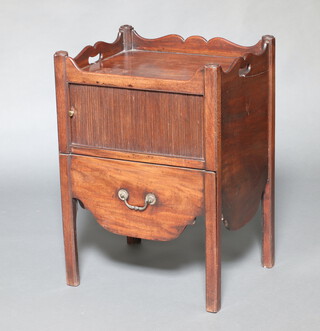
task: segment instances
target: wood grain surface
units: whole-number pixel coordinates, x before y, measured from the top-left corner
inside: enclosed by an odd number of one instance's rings
[[[99,61],[103,60],[121,52],[124,50],[124,46],[123,35],[119,34],[115,42],[114,43],[98,42],[93,46],[86,46],[74,59],[74,60],[78,67],[83,68],[90,66],[90,57],[95,57],[99,54]]]
[[[78,260],[77,240],[76,225],[77,207],[75,198],[73,199],[71,187],[70,167],[70,163],[71,157],[68,155],[60,154],[59,158],[60,168],[60,178],[61,196],[62,214],[63,226],[64,242],[65,254],[66,272],[67,284],[71,286],[78,286],[80,282]]]
[[[221,57],[205,55],[189,54],[166,53],[146,51],[140,51],[130,50],[132,51],[123,52],[106,60],[83,69],[91,72],[129,76],[136,76],[149,78],[162,79],[182,80],[183,81],[191,80],[196,71],[207,64],[219,64],[226,72],[235,59],[235,57]]]
[[[91,85],[114,87],[132,89],[155,91],[173,92],[196,95],[203,95],[204,91],[203,76],[203,68],[199,67],[190,80],[180,80],[165,78],[162,79],[150,77],[136,76],[122,75],[109,73],[107,74],[95,71],[91,72],[89,68],[80,69],[72,58],[68,57],[66,60],[66,73],[67,81],[71,83]],[[99,63],[92,65],[96,68]]]
[[[265,189],[262,202],[263,216],[263,234],[262,257],[262,266],[269,268],[273,267],[275,260],[275,222],[274,218],[275,208],[275,38],[271,36],[265,36],[264,40],[268,47],[268,125],[268,180]]]
[[[133,30],[133,48],[137,50],[143,50],[163,52],[198,54],[220,56],[224,56],[228,57],[233,56],[237,57],[242,56],[246,53],[252,53],[256,54],[262,51],[262,41],[260,40],[256,45],[247,47],[235,44],[223,38],[216,37],[207,41],[206,39],[200,36],[192,36],[185,39],[178,35],[173,34],[153,39],[147,39],[140,36],[137,32]]]
[[[69,152],[70,144],[70,124],[68,115],[67,111],[69,108],[69,96],[68,85],[66,75],[66,61],[68,57],[68,53],[64,51],[59,51],[54,54],[55,79],[56,95],[57,121],[58,123],[58,134],[59,152],[64,153]]]
[[[251,220],[258,208],[267,181],[268,163],[268,60],[267,50],[260,56],[250,56],[246,59],[240,58],[230,73],[222,73],[221,91],[221,134],[222,210],[226,226],[232,230],[238,229]],[[241,69],[250,66],[251,70],[245,76],[239,76]]]
[[[208,312],[219,312],[221,305],[221,254],[220,235],[221,229],[220,200],[218,199],[217,182],[217,175],[213,172],[205,172],[205,210],[206,252],[206,308]]]
[[[75,109],[75,113],[71,121],[72,125],[72,144],[105,149],[117,150],[191,158],[203,159],[203,99],[199,96],[120,89],[78,85],[70,84],[70,91],[71,107]]]
[[[77,145],[73,144],[71,147],[71,153],[76,154],[91,156],[101,157],[105,158],[114,159],[134,161],[145,163],[157,164],[162,165],[170,165],[180,167],[192,168],[197,169],[205,169],[205,162],[204,160],[182,157],[168,156],[152,154],[146,154],[133,152],[129,152],[118,150],[110,150],[85,146],[81,145]]]
[[[204,171],[153,165],[146,165],[135,162],[101,159],[90,157],[72,155],[71,160],[71,176],[73,197],[80,200],[86,208],[90,210],[100,224],[109,231],[122,235],[139,238],[164,241],[176,238],[184,229],[187,225],[193,223],[194,218],[202,214],[203,210]],[[143,206],[146,193],[152,193],[156,195],[157,201],[155,205],[149,206],[142,212],[131,210],[117,196],[119,189],[126,189],[129,193],[128,202],[132,205]]]
[[[76,235],[76,201],[89,210],[102,227],[114,233],[125,236],[129,245],[141,243],[141,239],[166,241],[177,238],[187,226],[193,224],[195,217],[204,215],[206,232],[206,307],[208,312],[218,312],[221,304],[221,270],[220,229],[222,222],[230,230],[239,229],[252,219],[262,198],[263,225],[262,265],[269,268],[274,265],[275,91],[275,38],[266,35],[254,46],[240,46],[222,38],[205,39],[196,35],[185,39],[175,34],[153,39],[142,38],[129,24],[120,27],[116,40],[112,43],[99,42],[92,46],[87,46],[74,58],[69,57],[67,52],[59,51],[54,56],[56,84],[62,207],[67,283],[75,286],[79,284],[79,276]],[[143,207],[147,193],[154,193],[157,202],[142,211],[131,210],[118,196],[119,189],[126,189],[129,193],[127,204]],[[69,116],[69,109],[75,110],[73,116]]]

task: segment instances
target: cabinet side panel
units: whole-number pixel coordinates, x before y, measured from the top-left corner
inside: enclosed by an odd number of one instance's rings
[[[123,89],[70,84],[71,105],[76,110],[72,120],[72,144],[77,145],[112,150],[153,154],[203,159],[203,97],[199,96]]]
[[[222,141],[221,151],[222,161],[222,210],[225,226],[232,230],[238,229],[248,222],[253,217],[257,210],[267,181],[268,161],[268,71],[265,70],[265,65],[261,66],[261,72],[257,74],[241,77],[239,74],[240,67],[244,64],[240,63],[228,74],[223,75],[222,82],[222,93],[221,97],[222,105],[222,125],[221,129]],[[256,64],[253,60],[252,67]]]

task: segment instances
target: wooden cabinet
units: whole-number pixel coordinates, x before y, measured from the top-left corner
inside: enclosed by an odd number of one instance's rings
[[[271,36],[264,36],[255,46],[243,47],[220,38],[208,40],[194,36],[185,40],[175,34],[156,39],[145,39],[138,35],[131,26],[122,26],[114,43],[99,42],[92,46],[87,46],[73,59],[64,50],[55,54],[55,64],[62,206],[67,276],[67,284],[75,286],[79,284],[76,232],[76,209],[78,202],[92,213],[102,227],[127,238],[129,244],[138,243],[143,239],[166,241],[176,238],[197,216],[204,215],[206,231],[206,290],[207,310],[214,313],[220,309],[220,229],[221,223],[232,231],[241,228],[254,216],[262,199],[263,208],[263,266],[272,268],[274,260],[274,74],[275,39]],[[91,58],[98,56],[98,60],[91,64]]]

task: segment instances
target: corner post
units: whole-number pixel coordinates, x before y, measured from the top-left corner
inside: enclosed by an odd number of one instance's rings
[[[64,242],[65,254],[66,272],[67,284],[71,286],[78,286],[80,282],[79,276],[78,257],[77,245],[76,222],[77,205],[76,200],[72,198],[72,194],[70,174],[70,169],[71,155],[61,154],[59,158],[60,164],[60,171],[61,193],[62,216],[63,222],[63,228]]]
[[[206,308],[208,312],[219,312],[221,305],[221,250],[220,246],[221,218],[221,72],[221,67],[216,65],[206,65],[204,73],[204,127],[205,125],[204,145],[206,170],[205,175],[205,217],[206,239]]]
[[[206,238],[205,242],[206,248],[205,256],[206,262],[206,308],[208,312],[219,312],[221,305],[221,250],[220,246],[221,218],[219,214],[217,191],[217,180],[215,172],[205,172],[205,226]]]
[[[69,102],[68,81],[67,83],[66,62],[69,53],[63,51],[55,52],[54,59],[56,94],[56,99],[58,123],[59,153],[60,152],[59,158],[60,172],[61,194],[62,217],[63,225],[66,270],[67,284],[73,286],[79,286],[79,276],[78,259],[76,233],[76,211],[77,207],[76,200],[72,198],[71,182],[70,175],[70,143],[71,139],[70,130],[70,118],[68,114]]]
[[[56,100],[58,123],[59,153],[68,153],[70,144],[70,119],[68,116],[69,99],[68,86],[66,75],[66,60],[68,56],[68,53],[64,51],[59,51],[54,54],[55,79],[56,93]]]
[[[120,32],[123,36],[123,46],[124,51],[127,51],[133,49],[133,32],[134,28],[130,25],[122,25],[119,29],[119,34]]]
[[[129,25],[122,25],[119,29],[119,33],[121,33],[123,37],[123,50],[126,51],[133,49],[133,30],[134,30],[133,26]],[[134,245],[142,243],[140,238],[129,237],[128,235],[127,240],[127,244],[130,245]]]
[[[263,219],[263,231],[262,254],[262,263],[263,267],[270,268],[274,266],[275,252],[274,246],[275,246],[274,204],[275,196],[275,38],[272,36],[263,36],[263,43],[268,49],[269,72],[268,75],[268,87],[269,91],[268,96],[268,179],[262,199]]]

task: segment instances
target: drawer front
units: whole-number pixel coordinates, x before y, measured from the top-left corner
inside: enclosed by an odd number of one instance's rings
[[[167,156],[182,157],[203,160],[203,96],[159,92],[143,91],[126,89],[92,86],[70,84],[70,105],[74,110],[74,114],[71,120],[71,141],[73,145],[127,152],[143,153]]]
[[[203,208],[204,171],[146,164],[135,162],[101,159],[92,157],[72,155],[71,160],[71,172],[73,197],[80,200],[84,205],[86,209],[90,210],[100,224],[109,231],[122,235],[154,240],[170,240],[178,237],[187,225],[193,223],[194,218],[202,214]],[[123,195],[124,191],[119,190],[125,190],[128,196]]]

